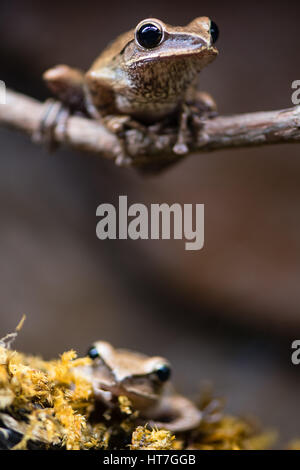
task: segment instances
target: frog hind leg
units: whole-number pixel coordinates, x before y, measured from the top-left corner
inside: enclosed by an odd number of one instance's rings
[[[181,395],[176,395],[172,396],[167,396],[163,398],[156,416],[152,414],[153,419],[146,421],[151,427],[168,430],[175,433],[188,431],[198,427],[202,420],[202,413],[193,402]],[[165,420],[162,420],[162,416]]]
[[[68,119],[71,113],[87,114],[85,102],[84,83],[84,74],[80,70],[72,68],[66,65],[58,65],[46,71],[42,76],[48,87],[59,101],[57,101],[51,98],[46,101],[45,106],[45,110],[43,114],[38,128],[33,137],[33,141],[46,144],[49,150],[54,150],[57,146],[54,136],[62,133],[61,139],[62,141],[65,134]]]
[[[51,91],[65,106],[69,108],[71,112],[81,112],[85,114],[87,113],[85,101],[84,80],[84,73],[78,69],[72,68],[66,65],[58,65],[48,70],[43,74],[43,78]]]

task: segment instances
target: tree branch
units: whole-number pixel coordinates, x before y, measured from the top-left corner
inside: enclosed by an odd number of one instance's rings
[[[208,120],[195,133],[190,135],[188,144],[190,153],[201,153],[224,149],[257,146],[270,144],[291,143],[300,142],[300,105],[292,108],[276,111],[251,113],[229,116],[219,116]],[[60,144],[66,144],[73,148],[98,154],[106,158],[115,160],[121,152],[121,148],[119,139],[98,122],[83,117],[71,116],[68,121],[64,135],[55,128],[54,133],[54,141]],[[176,141],[176,128],[167,128],[161,133],[150,132],[145,136],[140,130],[130,129],[125,132],[127,154],[132,158],[130,165],[145,168],[160,168],[183,158],[173,153],[172,148]],[[33,137],[38,130],[45,111],[44,105],[36,100],[9,90],[6,94],[6,105],[0,105],[0,124],[23,131]]]

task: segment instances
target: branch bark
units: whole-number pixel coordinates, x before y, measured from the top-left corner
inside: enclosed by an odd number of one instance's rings
[[[250,147],[271,144],[294,143],[300,142],[300,105],[292,108],[275,111],[250,113],[228,116],[220,116],[207,120],[194,134],[189,136],[189,153],[205,153],[218,150],[232,148]],[[68,120],[65,133],[54,131],[54,140],[59,144],[66,144],[73,148],[100,155],[109,159],[116,160],[121,151],[120,140],[98,122],[83,117],[71,116]],[[168,128],[162,133],[149,133],[145,136],[140,130],[132,129],[125,132],[126,146],[126,152],[131,158],[131,165],[144,168],[159,168],[175,162],[184,157],[174,154],[172,149],[176,139],[176,129]],[[0,105],[0,125],[7,126],[24,132],[33,137],[39,128],[45,109],[43,104],[34,99],[12,91],[8,90],[6,94],[6,105]]]

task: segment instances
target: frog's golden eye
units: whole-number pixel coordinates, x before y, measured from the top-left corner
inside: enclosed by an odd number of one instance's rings
[[[211,21],[210,29],[211,39],[212,37],[212,41],[213,45],[218,39],[219,35],[219,29],[217,25],[214,21]]]
[[[171,374],[171,370],[170,366],[166,364],[161,364],[163,365],[160,365],[156,368],[155,373],[158,378],[161,382],[165,382],[170,379]]]
[[[137,43],[142,47],[146,49],[151,49],[157,47],[161,42],[163,38],[163,31],[161,25],[157,23],[149,21],[144,21],[138,25],[136,29],[135,36]]]
[[[100,357],[100,355],[97,348],[95,346],[91,346],[88,350],[87,352],[87,356],[88,356],[93,360]]]

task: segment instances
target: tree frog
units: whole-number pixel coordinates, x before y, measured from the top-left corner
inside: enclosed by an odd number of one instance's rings
[[[178,128],[178,138],[173,150],[178,154],[187,153],[186,136],[189,130],[188,121],[193,115],[192,110],[206,118],[217,109],[211,96],[197,90],[198,73],[216,58],[218,52],[214,45],[219,34],[217,25],[207,17],[198,17],[185,26],[171,26],[156,18],[148,18],[138,23],[137,27],[120,36],[105,49],[86,73],[65,65],[59,65],[46,71],[44,78],[52,92],[73,111],[82,111],[92,118],[100,120],[112,131],[120,135],[127,128],[137,128],[145,130],[155,123],[175,122]]]
[[[131,402],[133,409],[139,410],[139,417],[152,426],[167,429],[173,432],[183,432],[197,427],[201,421],[202,413],[191,401],[175,392],[169,381],[171,370],[169,362],[160,356],[151,357],[125,349],[115,349],[110,343],[103,341],[97,341],[91,347],[88,352],[89,357],[93,360],[92,365],[84,366],[77,372],[84,376],[92,385],[95,397],[109,407],[114,407],[118,396],[126,396]]]

